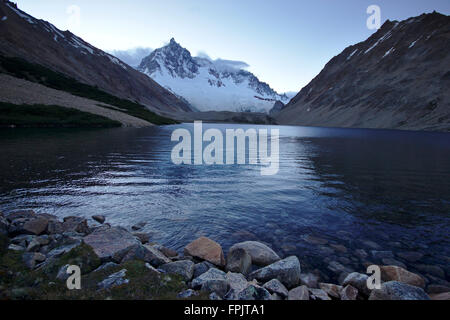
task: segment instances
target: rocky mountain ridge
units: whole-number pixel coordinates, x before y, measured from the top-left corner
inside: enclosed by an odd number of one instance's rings
[[[301,90],[276,117],[277,123],[293,125],[366,128],[380,128],[416,130],[450,131],[450,60],[450,17],[434,12],[398,22],[394,21],[386,21],[381,28],[368,39],[345,49],[342,53],[330,60],[320,74]]]
[[[148,75],[160,84],[176,94],[183,97],[194,107],[200,111],[234,111],[267,112],[272,108],[275,101],[281,101],[285,103],[289,101],[288,95],[276,93],[267,83],[262,82],[250,72],[241,68],[234,61],[218,60],[213,61],[203,57],[192,57],[191,53],[172,38],[167,46],[154,50],[149,56],[144,58],[139,66],[138,70]]]

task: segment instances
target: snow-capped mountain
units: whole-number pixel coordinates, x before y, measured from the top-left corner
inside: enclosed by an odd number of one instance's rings
[[[289,102],[288,96],[284,94],[278,94],[266,83],[259,81],[257,77],[242,68],[243,63],[219,59],[213,61],[209,58],[199,57],[192,57],[190,52],[181,46],[172,38],[169,44],[153,51],[150,55],[144,58],[139,66],[138,70],[148,75],[158,83],[178,96],[185,99],[195,108],[201,111],[240,111],[267,112],[271,109],[276,101]]]

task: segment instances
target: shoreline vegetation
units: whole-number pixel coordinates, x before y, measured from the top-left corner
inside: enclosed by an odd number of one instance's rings
[[[152,242],[149,234],[142,232],[145,222],[128,228],[112,226],[105,222],[105,216],[94,216],[89,220],[79,217],[65,217],[62,221],[50,214],[38,214],[31,210],[0,213],[0,299],[52,300],[57,299],[171,300],[176,299],[201,300],[395,300],[446,300],[450,298],[450,292],[426,293],[425,279],[398,266],[380,266],[382,283],[380,289],[369,290],[367,286],[368,275],[355,272],[344,275],[340,284],[323,283],[312,274],[303,272],[299,257],[291,256],[283,258],[266,245],[255,241],[246,241],[233,245],[225,256],[220,244],[206,237],[201,237],[186,245],[182,253]],[[81,269],[81,290],[68,290],[66,283],[71,275],[66,272],[73,264]]]
[[[41,105],[37,104],[33,105],[16,105],[16,104],[0,102],[0,128],[17,128],[15,127],[26,128],[34,127],[43,128],[73,128],[77,127],[84,128],[104,128],[121,127],[121,123],[102,116],[86,112],[71,108],[52,105]]]
[[[0,72],[14,77],[43,85],[49,88],[69,93],[76,96],[93,100],[116,107],[125,114],[144,120],[156,125],[176,124],[178,121],[161,116],[149,110],[144,106],[126,99],[122,99],[101,90],[97,87],[82,83],[61,73],[52,70],[41,65],[28,62],[24,59],[13,57],[6,57],[0,54]]]

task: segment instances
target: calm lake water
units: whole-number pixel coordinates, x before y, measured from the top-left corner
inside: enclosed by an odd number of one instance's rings
[[[152,234],[152,240],[181,251],[186,244],[203,234],[221,243],[225,251],[234,243],[247,240],[258,240],[269,244],[282,256],[299,255],[303,270],[320,272],[323,280],[336,280],[342,270],[365,271],[364,263],[404,263],[410,270],[423,274],[430,282],[448,285],[450,275],[450,134],[350,129],[290,127],[274,127],[280,130],[280,170],[276,176],[260,176],[260,166],[248,165],[214,166],[175,166],[169,157],[174,143],[169,140],[173,129],[183,127],[192,130],[193,124],[139,129],[73,130],[0,129],[0,211],[30,208],[62,217],[72,215],[90,217],[95,214],[105,215],[110,223],[129,227],[144,220],[147,224],[143,230]],[[204,128],[250,128],[244,125],[203,124]],[[404,252],[418,252],[423,255],[417,262],[405,258]],[[368,257],[356,249],[364,249]]]

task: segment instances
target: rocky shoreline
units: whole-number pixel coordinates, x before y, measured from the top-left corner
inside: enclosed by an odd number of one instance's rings
[[[246,241],[233,245],[225,256],[220,244],[206,237],[201,237],[185,246],[183,254],[153,242],[149,234],[142,232],[145,222],[129,229],[109,225],[103,216],[93,216],[92,221],[78,217],[66,217],[61,221],[55,216],[47,214],[37,214],[31,210],[11,212],[6,214],[0,213],[0,299],[159,299],[230,300],[450,300],[450,293],[443,287],[440,293],[428,292],[424,278],[399,266],[380,266],[382,284],[380,289],[369,290],[367,286],[368,275],[354,272],[344,275],[340,284],[320,282],[318,277],[310,273],[302,273],[301,262],[297,256],[281,257],[265,244],[255,241]],[[66,270],[72,265],[79,266],[81,271],[81,290],[67,290],[66,282],[70,275]]]

